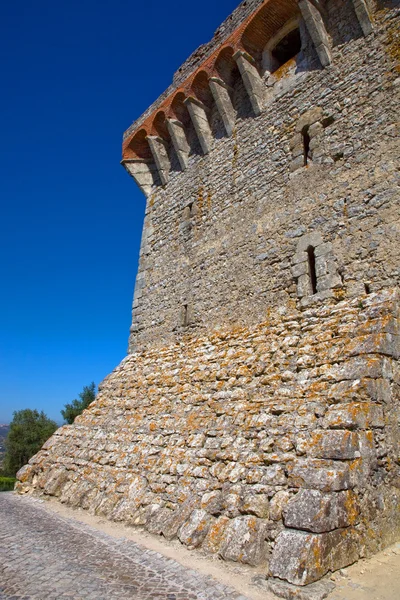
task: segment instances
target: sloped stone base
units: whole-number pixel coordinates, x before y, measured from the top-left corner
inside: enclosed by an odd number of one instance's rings
[[[349,301],[337,300],[299,312],[294,306],[281,306],[257,327],[232,329],[195,339],[189,337],[179,344],[129,355],[102,384],[96,401],[70,426],[61,427],[19,474],[18,492],[58,497],[60,501],[149,531],[228,559],[254,565],[270,563],[270,573],[277,577],[302,586],[318,579],[330,570],[338,569],[400,537],[399,513],[400,495],[398,453],[399,387],[397,290],[390,290]]]

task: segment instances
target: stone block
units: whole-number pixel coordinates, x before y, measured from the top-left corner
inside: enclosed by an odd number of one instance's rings
[[[400,354],[400,336],[387,333],[377,333],[356,337],[350,340],[346,347],[347,356],[355,356],[365,354],[382,354],[396,358],[399,358]]]
[[[316,430],[311,436],[308,446],[307,452],[310,457],[341,460],[345,460],[357,458],[361,457],[360,450],[360,441],[359,434],[355,432],[346,430],[331,430],[327,431],[321,430]]]
[[[17,472],[16,477],[21,483],[31,483],[34,473],[34,468],[31,464],[26,464]]]
[[[162,526],[162,533],[166,539],[170,540],[176,537],[180,528],[188,519],[194,510],[200,505],[200,499],[196,496],[191,496],[181,504],[178,508],[173,511],[170,511],[168,518],[165,519]]]
[[[334,272],[331,272],[318,278],[317,287],[319,292],[323,292],[323,291],[340,287],[343,285],[340,276]]]
[[[281,519],[284,511],[290,499],[290,493],[285,490],[281,490],[274,495],[270,501],[270,512],[269,516],[271,520],[276,521],[282,520]]]
[[[330,46],[330,40],[328,35],[319,9],[309,0],[300,0],[299,5],[300,10],[309,33],[313,41],[314,45],[322,66],[326,67],[332,62],[332,58]]]
[[[207,534],[210,526],[214,519],[205,510],[199,509],[195,509],[192,513],[188,521],[183,525],[181,527],[178,532],[178,537],[181,542],[190,547],[197,547],[201,545]]]
[[[297,278],[304,275],[308,275],[309,270],[309,266],[307,261],[304,260],[303,262],[300,262],[295,265],[291,268],[292,276],[295,278]]]
[[[257,517],[267,519],[269,515],[269,503],[268,496],[264,494],[248,494],[244,496],[241,508],[241,512],[257,516]]]
[[[352,0],[357,18],[360,24],[362,30],[365,36],[366,36],[373,32],[373,27],[371,17],[366,0]]]
[[[356,524],[358,519],[359,511],[355,495],[352,491],[347,491],[324,493],[318,490],[302,489],[290,501],[285,510],[284,522],[286,527],[320,533],[326,532]]]
[[[235,127],[235,111],[231,99],[228,86],[219,78],[212,77],[209,81],[209,85],[225,128],[227,134],[231,136]]]
[[[355,356],[339,364],[329,365],[320,373],[325,379],[336,381],[350,380],[354,381],[360,379],[367,378],[371,379],[390,378],[392,373],[390,363],[384,358],[380,357]]]
[[[54,468],[47,474],[46,479],[44,486],[44,492],[49,495],[56,496],[60,496],[62,491],[63,486],[65,485],[69,478],[69,475],[67,470],[63,468]]]
[[[248,53],[241,51],[237,51],[233,57],[237,64],[243,81],[243,83],[249,97],[251,105],[255,115],[257,116],[261,114],[263,107],[265,88],[264,83],[259,74],[253,58]]]
[[[333,251],[333,246],[331,242],[324,242],[326,243],[322,243],[315,248],[315,256],[316,258],[327,254],[331,254]]]
[[[301,132],[305,126],[309,126],[314,124],[321,120],[323,116],[323,112],[321,107],[314,107],[303,114],[298,120],[296,124],[296,132]],[[318,242],[312,245],[316,246],[322,242],[322,238],[319,234]]]
[[[335,571],[351,564],[359,559],[359,542],[357,533],[353,527],[345,528],[326,533],[309,533],[291,530],[286,530],[280,533],[276,541],[269,568],[270,575],[287,581],[293,584],[303,586],[315,582],[330,571]]]
[[[225,559],[257,566],[266,560],[266,545],[265,541],[266,529],[266,524],[259,519],[253,516],[237,517],[232,520],[226,529],[220,551],[220,555]]]
[[[262,587],[273,593],[277,597],[287,600],[323,600],[328,597],[330,593],[334,590],[336,586],[333,582],[324,580],[309,584],[301,588],[287,582],[274,578],[269,578]]]
[[[212,491],[214,492],[209,492],[203,495],[201,501],[201,508],[205,510],[209,513],[213,515],[219,515],[223,510],[223,494],[219,491]]]
[[[293,172],[303,167],[304,167],[304,157],[301,155],[293,159],[290,163],[290,171]]]
[[[161,535],[165,526],[169,521],[173,512],[171,509],[164,507],[159,507],[156,509],[151,506],[148,509],[148,516],[146,524],[147,530],[151,533],[155,535]],[[117,515],[115,515],[113,520],[121,520],[117,519]],[[126,517],[122,520],[127,520]]]
[[[209,528],[205,539],[202,545],[203,552],[214,554],[218,553],[224,540],[225,531],[228,526],[230,522],[229,518],[225,516],[220,516],[213,522],[211,524]]]
[[[323,426],[332,429],[361,429],[380,428],[384,427],[384,416],[382,406],[367,402],[353,402],[347,404],[330,406],[323,420]]]
[[[355,483],[353,475],[350,471],[349,464],[344,462],[312,459],[300,459],[289,466],[289,484],[296,487],[302,487],[312,489],[317,489],[323,491],[336,491],[352,489]]]

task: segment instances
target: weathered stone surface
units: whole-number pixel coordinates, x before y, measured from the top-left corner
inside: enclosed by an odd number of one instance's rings
[[[358,433],[346,430],[339,430],[329,431],[319,430],[312,433],[308,449],[309,456],[319,458],[343,460],[359,458],[361,455],[360,438]]]
[[[211,523],[206,537],[202,546],[202,550],[206,553],[214,554],[218,553],[224,540],[225,532],[228,526],[231,521],[228,517],[224,516],[219,516],[215,521]]]
[[[271,576],[286,580],[293,584],[303,586],[315,582],[329,571],[335,571],[356,561],[359,556],[358,535],[352,527],[321,534],[309,533],[291,530],[285,530],[278,536],[271,559],[269,569]]]
[[[356,524],[359,514],[359,510],[356,499],[355,494],[350,491],[323,493],[317,490],[304,490],[299,491],[290,501],[285,510],[284,522],[286,527],[304,530],[319,533],[326,532]]]
[[[251,514],[261,518],[268,518],[269,514],[269,503],[268,496],[264,494],[248,494],[244,496],[244,497],[241,509],[244,513]]]
[[[112,515],[112,518],[117,521],[130,521],[141,505],[143,499],[147,491],[148,482],[144,477],[138,476],[134,477],[128,489],[127,498],[118,505]]]
[[[334,406],[330,406],[323,421],[324,427],[334,429],[359,429],[380,428],[384,427],[384,416],[382,407],[378,405],[367,402],[358,403],[354,402],[352,403]]]
[[[220,549],[220,555],[225,559],[245,563],[252,565],[258,565],[265,561],[267,556],[265,540],[266,527],[264,523],[255,517],[248,516],[246,517],[239,517],[232,520],[225,531],[224,540]]]
[[[255,584],[265,590],[271,592],[276,596],[288,600],[323,600],[328,597],[331,592],[335,589],[335,584],[330,581],[320,581],[301,587],[296,586],[278,579],[272,578],[263,581],[259,576],[255,580]]]
[[[213,515],[219,515],[223,511],[224,507],[224,501],[223,494],[219,491],[215,491],[213,492],[209,492],[203,495],[201,502],[201,508]]]
[[[198,497],[192,496],[186,500],[176,509],[170,514],[169,518],[164,521],[162,528],[162,534],[168,539],[172,539],[177,536],[179,528],[185,523],[193,511],[199,506],[200,502]]]
[[[181,542],[191,547],[197,547],[203,542],[213,521],[213,518],[204,510],[195,509],[192,513],[189,519],[178,531],[178,536]]]
[[[348,464],[343,462],[313,459],[301,459],[294,462],[290,467],[290,475],[289,482],[297,487],[304,487],[310,489],[318,489],[322,491],[337,491],[350,489],[356,485]]]
[[[16,477],[17,477],[18,482],[23,483],[30,483],[35,472],[33,467],[29,464],[27,464],[22,467],[17,473]]]
[[[69,477],[67,471],[64,469],[58,469],[56,468],[51,471],[46,479],[44,486],[44,492],[49,495],[60,496],[64,485],[68,481]]]
[[[272,498],[270,502],[270,519],[274,521],[280,521],[282,518],[282,514],[286,507],[291,497],[288,491],[283,490],[276,493]]]

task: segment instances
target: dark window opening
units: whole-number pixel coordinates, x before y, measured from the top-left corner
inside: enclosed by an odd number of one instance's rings
[[[331,116],[324,118],[321,122],[323,127],[325,128],[333,124],[334,122],[334,117],[332,116]]]
[[[186,303],[183,307],[183,323],[182,321],[183,327],[187,327],[189,323],[188,314],[188,306]]]
[[[302,132],[303,146],[304,166],[307,166],[309,160],[311,160],[310,144],[309,125],[307,125],[303,128]]]
[[[371,292],[370,285],[367,283],[364,284],[365,292],[366,294],[370,294]]]
[[[275,47],[271,52],[272,56],[276,60],[276,65],[274,71],[284,64],[299,53],[301,49],[301,42],[300,31],[298,28],[293,30],[284,37]]]
[[[310,246],[309,246],[307,250],[309,269],[310,281],[313,295],[317,293],[317,279],[316,270],[315,251],[314,247]]]

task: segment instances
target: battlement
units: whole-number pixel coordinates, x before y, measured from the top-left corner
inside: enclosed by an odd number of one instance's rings
[[[170,172],[174,170],[186,170],[193,155],[209,153],[218,134],[213,123],[213,111],[217,111],[223,123],[224,135],[231,136],[234,131],[238,111],[234,101],[234,87],[238,78],[242,79],[251,107],[252,116],[258,116],[267,106],[275,83],[283,77],[298,74],[307,69],[326,67],[332,63],[332,46],[334,42],[329,26],[325,3],[318,0],[250,0],[243,3],[226,19],[210,42],[197,49],[175,74],[173,84],[124,134],[122,163],[146,195],[156,186],[168,184]],[[369,35],[373,30],[371,14],[366,0],[351,0],[353,8],[352,18],[357,21],[364,35]]]

